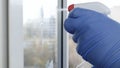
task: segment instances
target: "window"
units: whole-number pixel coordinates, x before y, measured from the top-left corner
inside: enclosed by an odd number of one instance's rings
[[[84,61],[81,56],[76,53],[76,45],[72,40],[72,35],[66,34],[65,30],[64,32],[63,29],[63,21],[65,20],[66,16],[66,11],[57,11],[62,8],[66,8],[69,5],[75,3],[81,3],[91,1],[98,1],[103,3],[107,5],[111,10],[111,15],[108,15],[111,17],[116,20],[120,22],[120,14],[118,14],[120,11],[120,0],[115,1],[113,0],[110,2],[107,0],[106,1],[102,0],[82,0],[84,1],[78,0],[54,0],[50,1],[46,0],[9,0],[9,6],[8,4],[9,12],[8,10],[9,16],[8,14],[9,17],[8,22],[9,20],[8,31],[6,26],[5,29],[1,29],[3,24],[4,26],[6,25],[2,23],[2,26],[0,22],[0,33],[2,33],[4,34],[0,34],[0,37],[3,37],[7,33],[3,33],[3,31],[9,32],[8,36],[8,40],[4,39],[4,44],[2,38],[0,38],[0,43],[7,45],[5,43],[7,41],[9,45],[9,50],[8,54],[9,56],[9,60],[8,65],[9,63],[9,68],[76,68],[78,65],[80,68],[81,64],[85,68],[85,66],[90,67],[90,64],[86,63],[84,63]],[[8,47],[4,47],[0,45],[0,55],[5,51],[1,50]],[[7,62],[2,62],[1,63],[2,58],[6,58],[8,57],[2,57],[0,56],[0,64],[2,63],[6,63]],[[0,15],[4,18],[1,12],[0,13]],[[1,67],[2,68],[5,66],[0,65]],[[4,5],[2,4],[0,4],[0,5]],[[5,1],[7,0],[3,0]]]
[[[57,0],[53,0],[49,2],[48,0],[23,0],[23,22],[24,38],[24,44],[25,42],[24,51],[24,68],[57,68],[57,31],[58,33],[57,28],[57,10],[56,12],[57,6]]]

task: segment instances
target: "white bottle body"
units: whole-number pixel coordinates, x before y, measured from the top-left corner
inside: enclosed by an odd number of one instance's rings
[[[110,9],[108,7],[101,3],[97,2],[90,2],[86,3],[74,4],[74,8],[78,8],[76,7],[81,8],[92,10],[106,15],[110,14]]]

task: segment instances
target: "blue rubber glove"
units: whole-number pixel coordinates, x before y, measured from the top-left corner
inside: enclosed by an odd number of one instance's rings
[[[79,8],[75,8],[69,15],[64,24],[65,30],[72,34],[73,34],[73,40],[78,44],[76,49],[78,53],[79,54],[87,61],[94,65],[94,68],[120,68],[120,24],[115,21],[111,19],[105,15],[91,10]]]

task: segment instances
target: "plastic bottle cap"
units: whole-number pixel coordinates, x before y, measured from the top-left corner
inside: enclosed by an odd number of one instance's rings
[[[74,10],[74,4],[71,4],[68,8],[69,13],[73,8]]]

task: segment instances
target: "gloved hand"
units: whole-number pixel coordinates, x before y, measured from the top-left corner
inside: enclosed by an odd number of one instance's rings
[[[120,24],[115,21],[111,19],[105,15],[91,10],[79,8],[75,8],[69,15],[64,24],[65,30],[72,34],[73,34],[73,41],[77,43],[77,47],[76,49],[78,53],[79,54],[87,61],[94,65],[94,68],[120,68]]]

